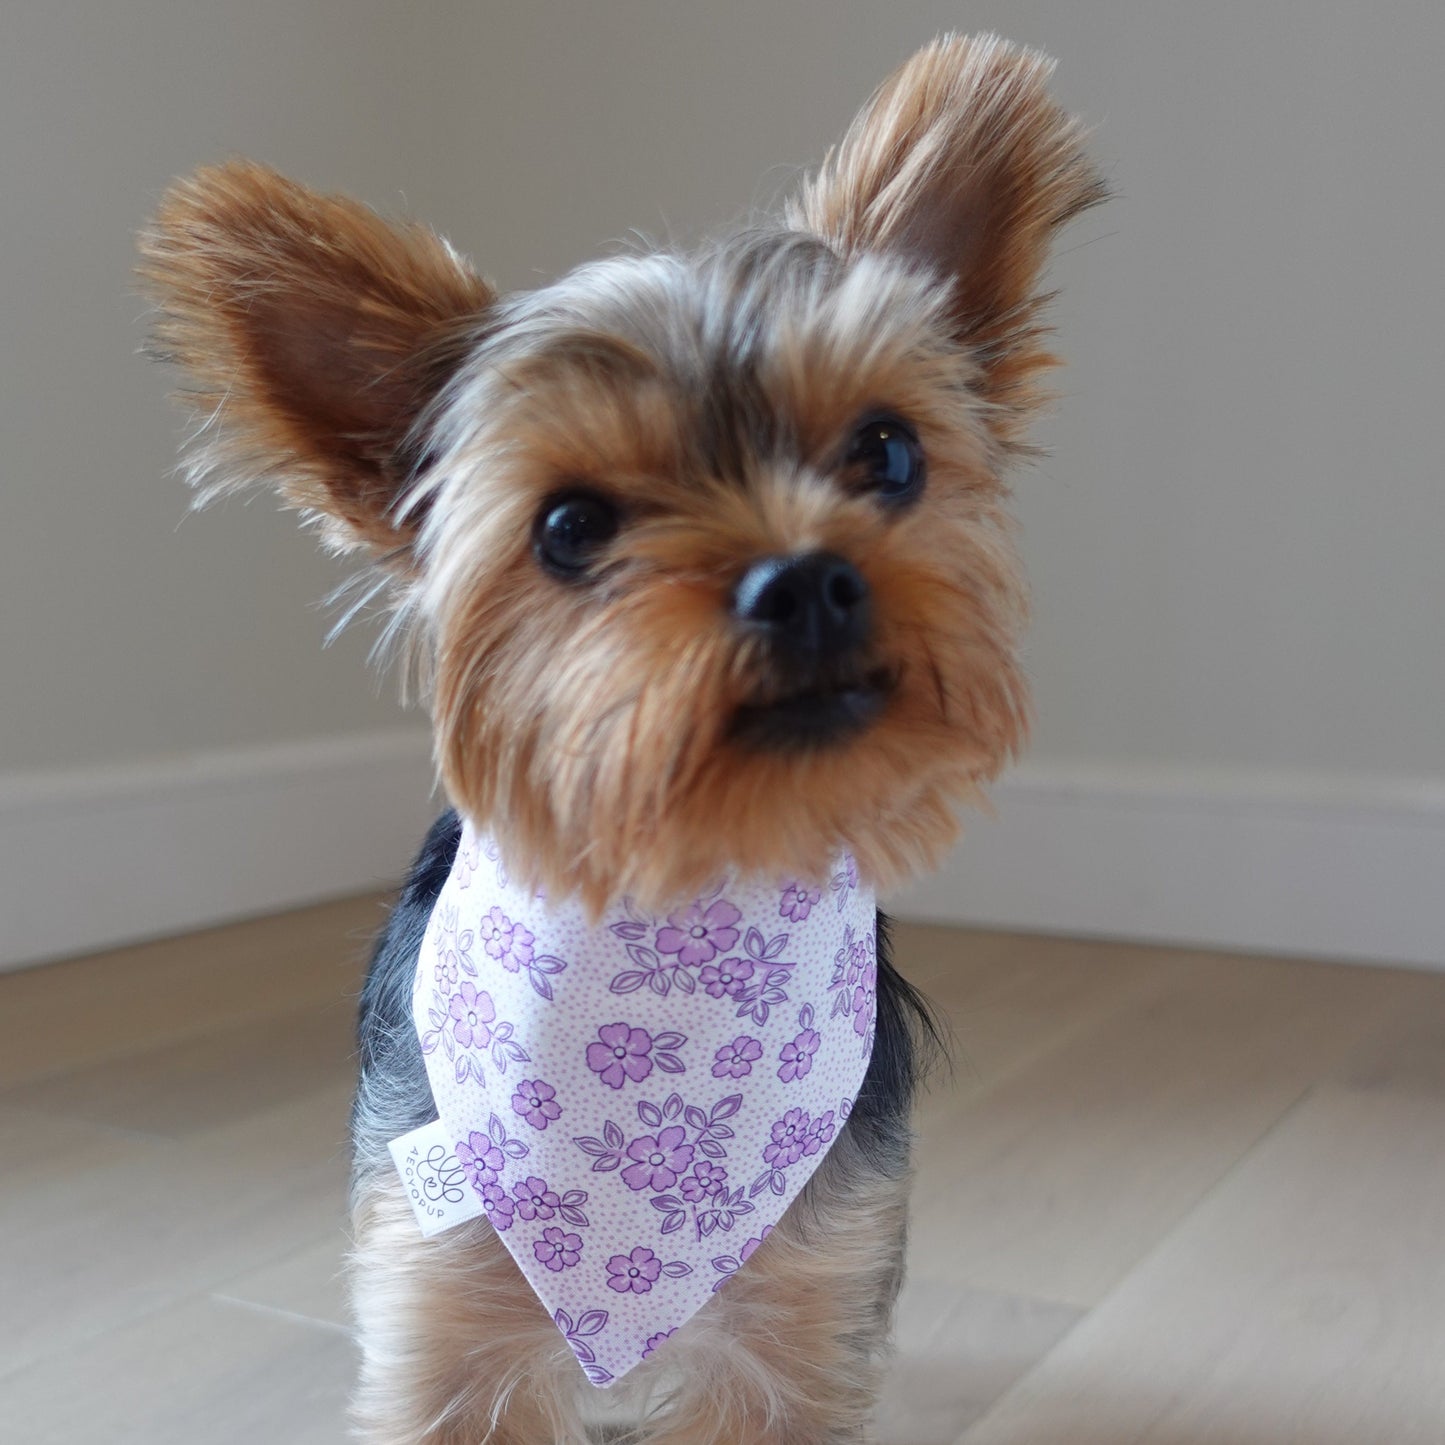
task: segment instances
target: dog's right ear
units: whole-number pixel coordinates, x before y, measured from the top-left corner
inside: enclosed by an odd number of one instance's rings
[[[202,170],[171,187],[140,243],[142,284],[159,305],[151,353],[181,365],[197,383],[189,397],[204,420],[188,457],[191,480],[209,493],[270,481],[289,504],[321,517],[326,538],[338,550],[364,549],[397,559],[407,553],[417,518],[397,513],[417,458],[409,454],[412,426],[456,369],[496,293],[439,236],[417,225],[391,225],[365,207],[344,197],[319,195],[256,163],[238,162]]]

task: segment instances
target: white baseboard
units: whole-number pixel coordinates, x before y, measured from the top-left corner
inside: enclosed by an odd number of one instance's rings
[[[402,876],[436,809],[428,733],[408,728],[243,750],[209,752],[156,762],[42,775],[0,776],[0,970],[393,884]]]
[[[992,792],[998,818],[971,820],[966,838],[940,873],[915,885],[892,902],[900,916],[917,920],[1445,968],[1445,779],[1405,780],[1106,767],[1037,765],[1021,769]]]
[[[973,818],[963,843],[940,871],[892,901],[899,916],[920,920],[1445,968],[1445,780],[1411,781],[1032,764],[993,790],[998,819]],[[396,730],[112,768],[0,778],[0,970],[388,885],[400,877],[435,811],[428,735],[420,730]]]

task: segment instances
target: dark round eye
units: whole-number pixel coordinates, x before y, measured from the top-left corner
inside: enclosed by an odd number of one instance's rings
[[[580,492],[552,499],[544,505],[537,517],[534,536],[534,553],[543,567],[558,577],[569,580],[580,578],[593,562],[598,552],[617,532],[619,523],[617,510],[610,502],[595,493]]]
[[[875,490],[881,501],[897,504],[911,500],[922,490],[925,476],[924,455],[918,439],[910,427],[895,416],[883,415],[870,418],[859,425],[850,444],[847,462],[861,471],[867,486]]]

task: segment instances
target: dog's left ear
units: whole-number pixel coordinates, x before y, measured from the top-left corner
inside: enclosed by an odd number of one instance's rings
[[[917,53],[881,86],[787,212],[790,225],[818,234],[845,258],[868,252],[900,255],[953,281],[952,312],[957,338],[979,364],[979,389],[991,405],[988,421],[1001,445],[1016,448],[1039,398],[1035,378],[1055,361],[1043,344],[1038,287],[1051,239],[1062,223],[1105,198],[1106,190],[1084,151],[1082,126],[1053,103],[1046,88],[1054,62],[994,37],[944,37]]]
[[[190,398],[204,418],[189,455],[191,479],[208,492],[270,481],[288,503],[321,518],[326,539],[339,550],[365,549],[405,567],[418,518],[398,510],[415,463],[412,426],[453,374],[495,294],[439,236],[417,225],[393,225],[351,199],[315,193],[258,164],[235,162],[199,172],[171,188],[140,243],[142,280],[161,308],[152,333],[152,354],[181,364],[197,384]]]

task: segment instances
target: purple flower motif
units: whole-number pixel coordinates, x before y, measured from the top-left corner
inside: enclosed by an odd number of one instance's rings
[[[496,1019],[496,1010],[492,999],[486,991],[477,989],[470,981],[463,981],[457,994],[452,996],[449,1009],[454,1037],[464,1047],[474,1047],[479,1050],[485,1049],[492,1039],[491,1025]]]
[[[863,976],[869,965],[870,957],[870,940],[866,934],[856,937],[850,937],[846,950],[846,980],[849,987],[856,985]]]
[[[511,1098],[512,1109],[534,1128],[544,1131],[550,1122],[557,1119],[562,1111],[561,1107],[556,1101],[556,1091],[553,1086],[539,1079],[534,1081],[522,1080]]]
[[[755,966],[748,958],[728,958],[717,964],[707,964],[702,968],[699,977],[706,993],[713,998],[719,998],[725,995],[736,997],[742,992],[755,972]]]
[[[447,905],[441,911],[441,916],[437,919],[434,936],[437,959],[435,974],[438,982],[446,987],[455,986],[460,970],[464,965],[469,972],[474,971],[469,959],[474,936],[470,929],[462,930],[459,926],[459,908],[455,905]]]
[[[870,953],[859,970],[857,985],[854,990],[851,1004],[853,1012],[853,1028],[861,1038],[866,1038],[873,1025],[876,1006],[877,963],[876,957]]]
[[[805,884],[795,880],[791,880],[785,885],[779,909],[779,915],[796,923],[807,919],[813,906],[819,902],[821,890],[808,888]]]
[[[751,1256],[756,1250],[768,1237],[772,1233],[774,1226],[766,1225],[758,1237],[751,1238],[744,1243],[739,1252],[739,1263],[746,1263]]]
[[[820,1036],[816,1029],[804,1028],[789,1042],[784,1044],[780,1052],[780,1066],[776,1073],[783,1082],[791,1082],[804,1077],[811,1071],[814,1056],[819,1048]]]
[[[732,926],[740,920],[742,912],[729,902],[720,898],[704,911],[701,901],[695,902],[687,910],[668,915],[669,926],[658,931],[656,946],[659,953],[677,955],[681,965],[692,966],[709,963],[720,953],[732,948],[739,937],[738,930]]]
[[[676,1327],[655,1334],[649,1337],[645,1344],[642,1355],[644,1359],[653,1355],[665,1341],[671,1338],[676,1332]]]
[[[777,1168],[795,1163],[803,1154],[810,1117],[806,1111],[796,1107],[788,1110],[783,1117],[771,1126],[771,1142],[762,1150],[765,1161]]]
[[[614,1255],[607,1261],[608,1287],[620,1293],[644,1294],[649,1292],[661,1273],[662,1263],[651,1249],[639,1245],[633,1249],[629,1255]]]
[[[750,1036],[742,1035],[717,1049],[714,1056],[715,1060],[711,1071],[713,1076],[719,1078],[741,1078],[751,1073],[753,1063],[762,1057],[763,1047],[759,1040]]]
[[[574,1233],[566,1233],[558,1226],[552,1226],[545,1229],[541,1238],[533,1243],[534,1258],[553,1273],[577,1265],[582,1249],[582,1238]]]
[[[478,931],[488,956],[500,962],[507,971],[516,973],[523,967],[529,967],[533,961],[533,947],[535,940],[533,933],[520,923],[514,923],[500,907],[493,906],[479,924]]]
[[[532,1176],[515,1184],[512,1188],[516,1198],[516,1212],[525,1220],[553,1218],[561,1200],[556,1192],[549,1190],[543,1178]]]
[[[503,1151],[481,1132],[472,1131],[466,1143],[459,1143],[456,1148],[456,1155],[468,1180],[480,1195],[485,1187],[495,1183],[504,1163]]]
[[[802,1151],[804,1155],[811,1156],[819,1152],[832,1138],[835,1131],[834,1120],[834,1111],[830,1110],[815,1119],[808,1125]]]
[[[723,1186],[727,1178],[727,1169],[705,1159],[695,1163],[692,1175],[682,1181],[680,1192],[684,1200],[690,1203],[697,1203],[710,1196]]]
[[[513,1225],[515,1212],[512,1201],[499,1183],[488,1183],[481,1188],[481,1197],[485,1211],[494,1228],[501,1233]]]
[[[458,887],[463,890],[469,887],[473,875],[479,866],[481,855],[480,841],[473,836],[469,842],[464,842],[458,851],[454,864]]]
[[[622,1171],[622,1177],[633,1191],[647,1190],[660,1191],[672,1188],[682,1174],[686,1173],[693,1160],[694,1146],[685,1142],[686,1133],[683,1127],[675,1125],[663,1129],[655,1136],[640,1136],[627,1146],[626,1155],[634,1162]]]
[[[598,1028],[599,1041],[587,1045],[586,1060],[588,1068],[599,1076],[602,1082],[615,1089],[621,1089],[625,1078],[639,1083],[650,1075],[654,1066],[649,1055],[653,1042],[652,1036],[644,1029],[631,1027],[625,1023],[612,1023]]]
[[[860,985],[854,992],[852,1006],[854,1011],[853,1028],[860,1038],[866,1038],[873,1025],[876,1001],[874,994]]]

